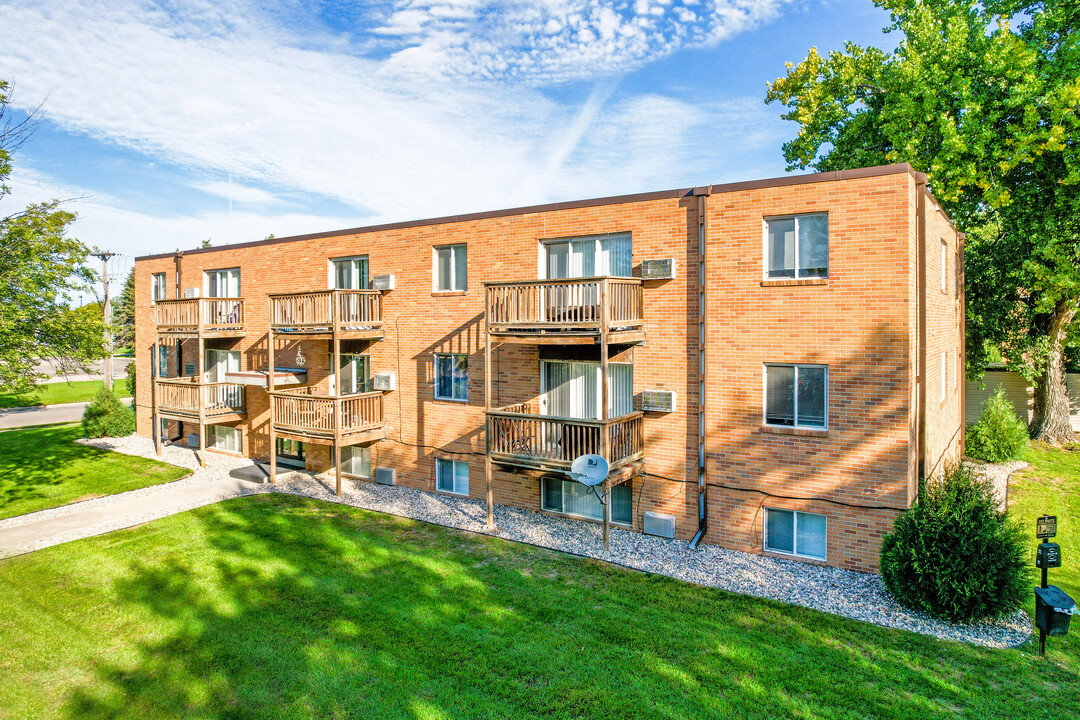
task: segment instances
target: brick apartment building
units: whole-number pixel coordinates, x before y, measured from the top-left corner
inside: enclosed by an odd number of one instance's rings
[[[673,527],[678,538],[869,571],[876,570],[880,538],[916,497],[920,481],[962,450],[963,240],[928,192],[924,175],[897,165],[564,203],[337,231],[142,257],[135,263],[138,433],[317,471],[335,470],[339,483],[393,477],[397,484],[595,521],[605,514],[595,497],[565,475],[574,457],[591,451],[609,459],[610,522],[637,530]]]

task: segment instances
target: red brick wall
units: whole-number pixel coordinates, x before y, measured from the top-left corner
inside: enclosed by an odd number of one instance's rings
[[[895,173],[865,178],[717,192],[708,197],[709,481],[735,489],[709,488],[709,542],[744,550],[760,550],[762,506],[820,511],[829,517],[829,563],[862,570],[875,570],[878,541],[897,513],[851,508],[821,499],[856,505],[906,507],[915,487],[913,438],[915,357],[914,263],[916,238],[913,176]],[[630,201],[356,233],[186,254],[180,261],[180,288],[202,287],[204,270],[241,266],[241,289],[246,302],[247,334],[243,339],[207,341],[210,346],[241,350],[243,370],[267,366],[267,294],[328,288],[328,258],[367,254],[371,274],[395,274],[397,289],[384,293],[385,340],[349,347],[370,353],[372,372],[397,372],[398,390],[386,394],[384,408],[389,438],[372,446],[372,465],[396,467],[400,484],[433,491],[435,456],[470,460],[470,495],[484,497],[484,371],[483,282],[536,279],[540,240],[620,232],[632,233],[634,273],[643,259],[673,257],[677,265],[676,279],[644,283],[646,342],[618,357],[634,362],[634,390],[665,389],[677,391],[677,413],[645,415],[647,475],[634,478],[634,525],[648,509],[676,515],[678,535],[686,540],[697,530],[698,374],[698,222],[695,197]],[[830,429],[820,437],[769,432],[762,428],[762,365],[766,361],[828,363]],[[830,217],[830,277],[825,284],[790,286],[763,283],[763,216],[821,210]],[[539,391],[539,351],[532,345],[503,345],[493,349],[493,407],[536,398]],[[136,263],[137,363],[147,368],[154,329],[150,274],[166,271],[170,297],[176,297],[173,256],[142,259]],[[466,404],[433,399],[433,354],[438,351],[469,354],[469,398]],[[468,289],[463,293],[432,293],[432,247],[457,242],[468,243]],[[248,388],[248,418],[241,424],[245,454],[268,459],[268,398],[262,389]],[[327,387],[331,353],[327,341],[288,341],[275,346],[276,364],[292,365],[298,347],[307,356],[308,381]],[[539,480],[497,471],[495,478],[495,502],[539,509]],[[138,432],[150,435],[149,372],[140,372]],[[316,471],[330,468],[329,446],[308,445],[308,466]],[[197,343],[185,341],[185,358],[193,362]],[[768,499],[758,491],[811,500]],[[939,341],[949,342],[944,315]],[[948,430],[949,415],[941,414],[941,434]]]

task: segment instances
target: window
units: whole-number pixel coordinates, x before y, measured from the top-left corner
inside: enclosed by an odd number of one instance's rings
[[[355,445],[343,447],[341,450],[342,472],[354,476],[366,478],[371,478],[371,470],[370,447]]]
[[[464,461],[451,460],[436,458],[436,486],[439,491],[467,496],[469,492],[469,464]]]
[[[765,368],[765,422],[769,425],[796,427],[827,428],[827,366],[813,365],[789,365],[767,364]]]
[[[603,520],[603,506],[590,488],[578,482],[545,477],[542,480],[542,509],[596,520]],[[612,487],[610,496],[612,521],[621,524],[632,524],[632,488],[629,482]]]
[[[337,289],[369,289],[368,261],[367,257],[332,259],[333,273],[333,287]]]
[[[541,360],[541,386],[540,409],[542,415],[584,419],[596,419],[601,416],[600,365],[595,362],[576,362],[556,360]],[[614,418],[633,412],[633,365],[628,363],[609,363],[608,387],[609,417]]]
[[[280,437],[276,439],[276,445],[275,449],[278,463],[292,466],[305,467],[305,447],[303,442]]]
[[[468,400],[467,354],[435,354],[435,399],[463,401]]]
[[[766,219],[766,256],[767,278],[828,278],[828,217],[826,212],[782,218]]]
[[[164,345],[160,345],[158,349],[158,376],[163,378],[168,376],[168,350]]]
[[[942,351],[940,355],[940,385],[939,402],[943,402],[946,398],[947,380],[947,356],[945,351]]]
[[[765,509],[764,538],[764,548],[769,551],[822,560],[826,558],[827,521],[825,515],[770,509]]]
[[[369,356],[364,354],[341,354],[341,384],[340,395],[347,395],[371,391],[370,368]]]
[[[207,429],[208,443],[210,448],[237,453],[241,452],[240,435],[240,431],[238,428],[221,425],[210,425]]]
[[[434,291],[465,291],[467,287],[467,247],[465,243],[434,248]]]
[[[206,271],[206,279],[206,296],[213,298],[240,298],[240,268],[231,269]]]
[[[544,245],[546,256],[546,278],[553,279],[606,276],[628,277],[632,275],[632,235],[617,235],[548,242]]]
[[[946,241],[942,239],[940,246],[940,288],[942,293],[947,293],[948,253],[948,245]]]
[[[166,273],[158,273],[152,275],[152,300],[154,301],[166,299]]]

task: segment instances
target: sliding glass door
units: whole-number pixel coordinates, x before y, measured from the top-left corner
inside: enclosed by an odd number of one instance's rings
[[[541,415],[578,419],[600,419],[600,364],[595,362],[549,361],[541,361]],[[628,363],[609,363],[608,393],[609,417],[615,418],[633,411],[633,365]]]

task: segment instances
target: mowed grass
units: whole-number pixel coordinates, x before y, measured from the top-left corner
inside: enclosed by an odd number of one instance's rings
[[[0,519],[36,511],[102,495],[112,494],[175,480],[188,475],[188,470],[152,460],[89,447],[74,442],[83,435],[80,425],[52,425],[0,432]]]
[[[1080,603],[1080,443],[1064,448],[1056,448],[1040,443],[1033,443],[1023,458],[1031,463],[1030,467],[1013,475],[1010,482],[1009,511],[1020,524],[1030,539],[1031,546],[1030,559],[1034,566],[1037,541],[1035,537],[1036,519],[1042,515],[1056,515],[1058,523],[1058,536],[1051,541],[1061,544],[1062,568],[1048,570],[1049,584],[1057,585]],[[1047,655],[1075,672],[1080,673],[1080,616],[1073,616],[1069,636],[1047,638]],[[1030,615],[1034,616],[1034,592],[1028,596],[1025,608]],[[1041,576],[1036,572],[1034,577],[1037,583]]]
[[[281,494],[236,499],[125,530],[0,562],[0,717],[9,718],[522,718],[990,718],[1066,717],[1080,709],[1080,677],[1025,650],[991,650],[882,628],[804,609],[713,590],[526,546],[346,507]]]
[[[105,386],[102,380],[92,380],[39,384],[36,392],[22,395],[0,394],[0,409],[82,402],[89,402]],[[114,381],[114,392],[120,398],[131,397],[127,378],[119,378]]]

